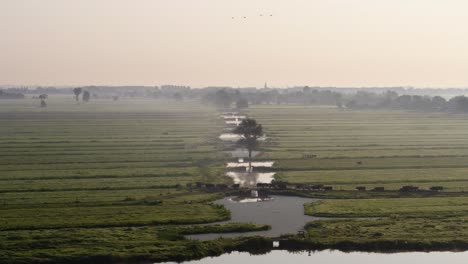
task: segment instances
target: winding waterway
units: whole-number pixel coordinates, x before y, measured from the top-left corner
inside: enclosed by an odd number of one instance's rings
[[[468,252],[426,252],[377,253],[355,252],[347,253],[335,250],[296,252],[290,252],[283,250],[274,250],[262,255],[254,255],[243,252],[235,252],[215,257],[210,257],[199,260],[182,262],[188,264],[210,264],[214,263],[233,264],[257,264],[262,263],[275,264],[292,263],[296,264],[307,263],[318,263],[335,264],[339,263],[354,264],[370,263],[389,264],[414,263],[434,264],[445,263],[455,264],[468,263]],[[269,200],[261,201],[255,198],[246,199],[239,201],[234,197],[227,197],[214,202],[227,208],[231,213],[231,219],[220,223],[249,223],[266,224],[271,226],[271,230],[263,231],[240,233],[206,234],[190,235],[186,238],[201,240],[210,240],[222,237],[230,237],[259,235],[269,237],[278,237],[283,234],[293,234],[302,229],[306,223],[320,218],[304,215],[303,205],[318,200],[308,198],[281,196],[272,196]],[[275,173],[252,173],[228,172],[227,176],[232,177],[235,183],[254,189],[259,182],[265,183],[272,181]],[[241,136],[230,133],[225,133],[220,136],[220,140],[236,142]],[[245,158],[246,154],[245,150],[238,149],[232,152],[232,156],[238,158]],[[245,167],[245,162],[227,163],[227,168]],[[266,167],[271,167],[274,163],[269,161]],[[237,125],[230,120],[227,125]],[[224,116],[225,120],[233,116]],[[240,121],[244,116],[235,120]],[[255,155],[260,154],[256,151]],[[167,262],[167,264],[176,262]]]

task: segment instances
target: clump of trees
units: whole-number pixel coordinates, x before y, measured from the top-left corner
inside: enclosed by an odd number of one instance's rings
[[[181,102],[183,101],[183,97],[181,93],[177,92],[172,96],[174,96],[174,100],[177,102]]]
[[[236,108],[239,109],[243,109],[248,108],[249,104],[247,99],[243,97],[239,98],[236,102]]]
[[[75,99],[78,103],[79,99],[79,97],[82,93],[82,101],[85,102],[89,102],[89,101],[91,98],[91,93],[89,91],[85,90],[83,90],[83,88],[78,87],[73,89],[73,92],[75,96]]]
[[[90,92],[88,91],[84,91],[83,94],[82,99],[84,102],[88,102],[90,99]]]
[[[464,96],[457,96],[447,100],[440,96],[436,96],[406,95],[399,95],[395,92],[389,91],[383,94],[377,94],[365,92],[358,92],[353,96],[349,100],[346,104],[346,107],[350,109],[396,109],[420,111],[458,112],[468,112],[468,98]]]
[[[41,100],[40,105],[43,108],[47,107],[47,104],[45,100],[49,97],[48,96],[47,94],[42,94],[37,97]]]
[[[74,88],[73,91],[75,95],[75,99],[78,103],[79,99],[79,96],[82,92],[82,88],[76,87],[78,88]]]
[[[6,92],[2,90],[0,90],[0,99],[24,99],[25,97],[25,95],[21,93],[14,93]]]
[[[222,89],[215,92],[206,94],[203,98],[202,101],[212,104],[218,108],[230,108],[231,105],[233,101],[233,97],[231,93],[225,90],[227,89]]]

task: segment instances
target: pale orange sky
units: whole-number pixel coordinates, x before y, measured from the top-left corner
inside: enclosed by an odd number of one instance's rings
[[[140,85],[183,84],[197,87],[210,85],[261,86],[266,82],[273,86],[296,85],[347,86],[390,86],[409,85],[423,87],[468,87],[468,1],[462,0],[215,0],[0,0],[0,84],[33,85]]]

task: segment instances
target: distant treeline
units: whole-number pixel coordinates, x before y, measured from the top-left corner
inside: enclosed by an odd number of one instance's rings
[[[256,91],[245,92],[240,90],[232,89],[224,89],[209,93],[202,98],[205,102],[209,102],[219,107],[229,108],[234,103],[238,104],[239,100],[247,100],[249,104],[292,104],[315,105],[334,105],[341,109],[395,109],[421,111],[450,112],[468,112],[468,98],[464,96],[455,96],[448,100],[440,96],[406,95],[400,95],[394,91],[388,91],[384,93],[374,93],[363,91],[359,91],[352,94],[347,94],[326,90],[316,90],[305,86],[302,91],[280,90],[278,89],[265,91],[261,89]]]
[[[6,92],[2,90],[0,90],[0,99],[23,99],[25,98],[24,94],[20,93],[16,93]]]
[[[188,100],[199,100],[207,104],[211,104],[221,108],[228,108],[233,107],[244,108],[250,105],[265,104],[290,104],[313,105],[333,105],[343,109],[396,109],[422,111],[468,112],[468,98],[462,95],[453,97],[452,95],[463,94],[468,91],[464,89],[419,89],[400,87],[376,88],[357,88],[313,87],[271,88],[266,87],[261,89],[253,88],[209,87],[194,89],[188,86],[164,85],[160,86],[88,86],[69,88],[71,87],[35,87],[34,89],[26,87],[14,88],[6,88],[0,91],[0,98],[14,99],[23,98],[25,94],[70,94],[72,97],[74,88],[79,88],[90,93],[91,97],[95,99],[141,98],[174,100],[181,102]],[[440,96],[442,93],[445,97]]]
[[[436,111],[459,112],[468,112],[468,98],[464,96],[455,96],[448,100],[440,96],[403,95],[399,95],[395,92],[390,91],[383,94],[376,94],[365,92],[358,92],[354,95],[347,98],[345,105],[346,108],[353,109],[397,109],[421,111]]]

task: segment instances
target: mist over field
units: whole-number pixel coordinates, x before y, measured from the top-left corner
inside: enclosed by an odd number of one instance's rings
[[[297,263],[466,263],[468,252],[468,38],[466,23],[467,1],[401,0],[276,0],[199,0],[195,1],[165,0],[77,0],[0,0],[0,264],[69,264],[174,263],[197,264],[222,263],[262,264]]]
[[[159,262],[191,259],[233,251],[269,251],[278,234],[291,234],[281,248],[289,250],[328,248],[363,250],[376,246],[380,251],[435,250],[451,250],[465,248],[464,237],[468,183],[467,99],[462,95],[464,90],[448,90],[458,95],[450,97],[441,90],[401,88],[346,89],[313,87],[275,88],[246,88],[212,87],[195,89],[183,86],[131,87],[110,87],[86,86],[69,88],[43,87],[8,87],[0,91],[0,156],[0,196],[2,261],[17,263],[36,261],[47,263],[81,261],[88,258],[94,263],[135,260],[141,258]],[[288,210],[287,221],[278,215]],[[355,241],[343,247],[342,241]],[[245,202],[258,204],[245,207]]]

